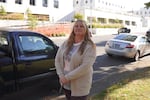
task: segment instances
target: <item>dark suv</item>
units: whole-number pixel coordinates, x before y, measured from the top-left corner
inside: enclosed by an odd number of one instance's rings
[[[130,33],[131,30],[125,27],[118,29],[118,34],[123,33]]]
[[[149,29],[146,33],[147,38],[148,36],[148,40],[150,43],[150,31]]]

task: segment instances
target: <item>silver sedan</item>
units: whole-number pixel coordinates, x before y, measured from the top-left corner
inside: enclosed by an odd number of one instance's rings
[[[112,39],[111,39],[108,41],[107,42],[105,46],[105,52],[106,52],[108,56],[116,55],[119,56],[123,56],[128,58],[132,58],[136,61],[140,59],[139,58],[146,54],[149,54],[150,52],[150,41],[148,41],[147,37],[144,35],[136,34],[126,33],[122,33],[118,35]]]

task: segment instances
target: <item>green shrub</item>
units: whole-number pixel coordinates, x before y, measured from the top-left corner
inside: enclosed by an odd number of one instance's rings
[[[24,19],[24,15],[19,13],[12,13],[8,14],[5,15],[1,16],[0,15],[0,19],[7,20],[23,20]]]
[[[16,13],[12,13],[7,15],[7,19],[12,20],[23,20],[24,18],[23,14]]]
[[[92,23],[92,28],[119,28],[124,26],[121,24],[102,24],[96,23]]]

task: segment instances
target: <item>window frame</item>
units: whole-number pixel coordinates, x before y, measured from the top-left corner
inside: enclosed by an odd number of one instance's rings
[[[29,3],[30,5],[35,6],[36,6],[36,0],[30,0]]]
[[[5,3],[7,0],[0,0],[0,2],[1,2]]]
[[[59,8],[59,0],[55,0],[53,1],[54,5],[53,4],[54,8]]]
[[[15,0],[15,4],[22,4],[22,0]]]
[[[42,6],[44,7],[48,7],[48,0],[42,0]]]
[[[27,56],[32,56],[36,55],[34,56],[43,55],[48,55],[49,53],[54,51],[55,49],[54,45],[52,44],[54,43],[52,43],[45,38],[37,35],[19,35],[19,39],[18,37],[19,41],[21,54]],[[32,51],[27,50],[23,50],[22,44],[20,38],[20,37],[24,37],[23,36],[31,37],[34,41],[35,38],[43,39],[41,40],[46,41],[45,46],[47,45],[48,46],[44,48],[46,49],[37,48],[39,49],[34,49],[33,51],[31,50]]]

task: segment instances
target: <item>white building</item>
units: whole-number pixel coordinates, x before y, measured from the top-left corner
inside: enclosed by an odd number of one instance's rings
[[[140,8],[140,10],[133,11],[134,14],[140,16],[143,24],[142,25],[146,27],[150,26],[150,8]]]
[[[92,18],[96,19],[96,21],[97,21],[104,24],[115,23],[116,20],[118,20],[120,24],[122,24],[127,27],[139,27],[143,26],[141,21],[142,21],[140,16],[136,15],[132,13],[128,13],[125,8],[127,8],[123,5],[119,4],[115,4],[109,0],[74,0],[74,4],[73,4],[75,9],[75,13],[79,13],[83,14],[85,20],[89,22],[90,22],[91,18],[92,15]]]
[[[32,13],[33,14],[38,16],[39,17],[43,17],[43,16],[49,19],[50,22],[70,21],[74,20],[74,14],[78,13],[83,14],[84,18],[87,22],[91,22],[92,17],[93,18],[96,19],[97,22],[104,24],[115,23],[116,19],[121,24],[122,24],[127,27],[141,27],[146,25],[143,25],[143,24],[145,20],[140,16],[133,13],[127,13],[125,9],[126,8],[124,5],[120,4],[115,4],[109,0],[0,0],[0,6],[3,6],[8,13],[13,13],[13,12],[17,13],[21,13],[24,14],[25,19],[26,17],[26,12],[28,8]]]
[[[133,12],[134,14],[145,17],[150,17],[150,8],[140,8],[140,10],[134,11]]]
[[[21,13],[25,15],[25,19],[26,17],[26,12],[28,8],[31,12],[31,13],[40,17],[44,17],[42,16],[49,18],[50,21],[54,22],[60,20],[65,20],[65,16],[70,14],[73,10],[73,2],[72,0],[68,0],[67,3],[67,7],[65,3],[62,3],[67,1],[65,0],[0,0],[0,6],[3,6],[6,11],[6,12],[11,13]]]

